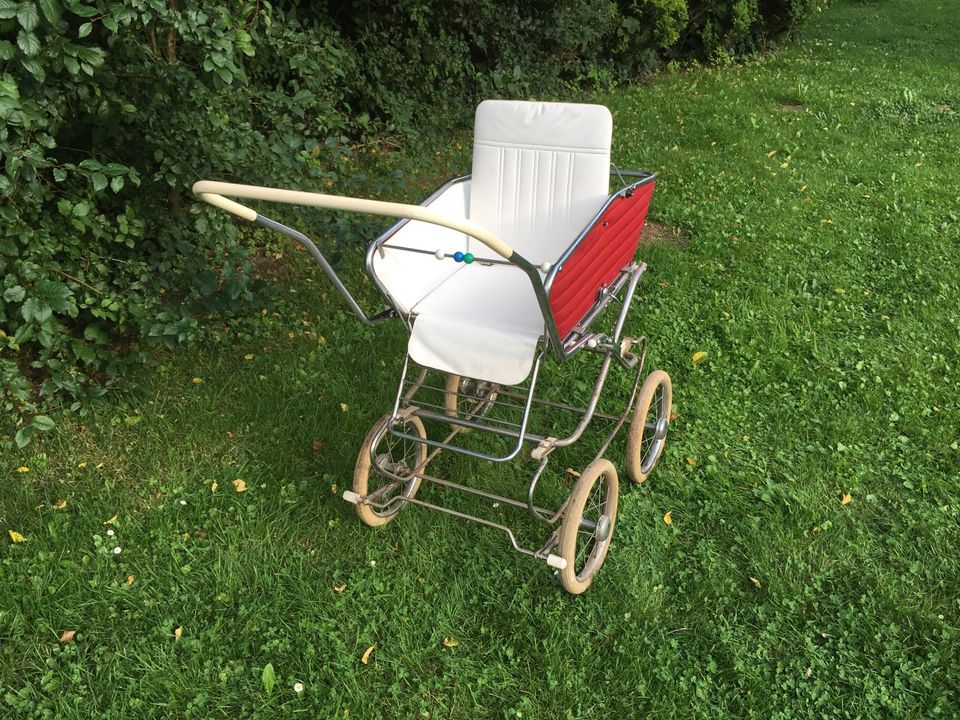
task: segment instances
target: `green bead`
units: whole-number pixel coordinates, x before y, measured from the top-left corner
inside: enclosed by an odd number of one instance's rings
[[[467,264],[471,264],[474,260],[474,258],[473,254],[468,252],[463,255],[463,262]]]

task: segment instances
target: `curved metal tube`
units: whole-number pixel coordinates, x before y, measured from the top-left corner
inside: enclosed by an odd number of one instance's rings
[[[514,254],[513,248],[481,226],[468,220],[446,216],[422,206],[308,192],[204,180],[194,184],[192,189],[202,200],[252,222],[257,218],[257,211],[223,197],[225,196],[331,209],[419,220],[450,228],[474,237],[496,253],[509,260]]]

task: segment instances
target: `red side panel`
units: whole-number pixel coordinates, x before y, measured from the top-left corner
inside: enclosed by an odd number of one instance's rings
[[[556,275],[550,293],[549,300],[560,338],[565,338],[570,331],[584,316],[594,303],[599,289],[612,282],[622,268],[633,260],[656,183],[650,182],[636,189],[630,197],[619,197],[613,201]]]

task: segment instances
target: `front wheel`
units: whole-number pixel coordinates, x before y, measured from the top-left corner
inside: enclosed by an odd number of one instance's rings
[[[612,463],[605,459],[599,459],[590,464],[580,476],[572,492],[564,517],[559,536],[559,554],[566,562],[566,566],[558,572],[563,588],[572,594],[582,594],[591,585],[594,575],[602,564],[609,549],[616,520],[618,503],[618,478],[616,470]]]
[[[394,517],[403,505],[405,499],[414,497],[419,487],[420,478],[427,455],[427,444],[390,434],[388,425],[392,419],[392,413],[386,413],[369,431],[358,454],[353,479],[353,491],[377,506],[360,501],[354,505],[362,522],[372,527],[384,525]],[[427,438],[422,421],[415,416],[396,420],[405,434]],[[396,477],[383,474],[376,468],[382,468]],[[377,467],[373,467],[375,457]]]

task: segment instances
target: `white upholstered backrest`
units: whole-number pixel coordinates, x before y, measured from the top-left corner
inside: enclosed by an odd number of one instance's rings
[[[535,264],[555,261],[608,198],[612,119],[608,108],[598,105],[489,100],[481,103],[476,112],[469,219],[487,228]],[[489,256],[489,252],[474,240],[470,248],[479,256]]]

